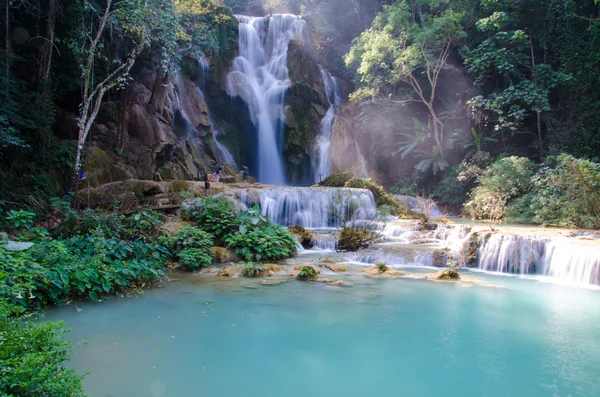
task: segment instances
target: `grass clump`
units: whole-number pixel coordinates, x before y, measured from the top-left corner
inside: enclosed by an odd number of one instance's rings
[[[338,244],[338,249],[344,251],[356,251],[362,248],[367,248],[375,239],[375,234],[363,228],[355,228],[347,226],[341,232]]]

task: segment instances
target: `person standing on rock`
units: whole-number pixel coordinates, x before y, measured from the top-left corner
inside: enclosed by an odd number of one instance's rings
[[[212,175],[209,172],[205,177],[205,196],[207,196],[207,198],[210,194],[210,184]]]

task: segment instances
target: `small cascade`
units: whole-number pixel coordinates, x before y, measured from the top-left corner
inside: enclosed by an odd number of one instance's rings
[[[283,14],[275,14],[268,17],[235,16],[239,22],[239,56],[234,60],[232,69],[227,76],[227,91],[230,96],[239,97],[247,104],[253,122],[258,132],[258,180],[264,183],[279,185],[285,184],[280,144],[278,143],[283,131],[283,113],[285,92],[291,84],[287,66],[288,43],[293,39],[302,39],[309,43],[305,22],[295,15]]]
[[[497,272],[519,274],[523,275],[536,273],[543,274],[542,264],[542,260],[547,240],[542,238],[535,238],[513,235],[499,234],[485,235],[479,236],[478,267],[483,270]]]
[[[321,121],[320,128],[321,134],[318,136],[314,150],[313,161],[313,166],[315,177],[315,182],[318,182],[331,174],[330,155],[329,151],[331,141],[332,129],[335,113],[335,107],[342,104],[343,100],[337,79],[321,66],[319,65],[320,72],[325,88],[327,97],[329,104],[329,108]]]
[[[347,259],[351,262],[361,263],[367,265],[374,265],[378,263],[382,263],[392,267],[397,266],[434,267],[434,258],[433,251],[408,251],[403,254],[401,253],[388,252],[385,250],[364,250],[347,256]]]
[[[313,249],[332,251],[336,249],[339,241],[339,237],[335,234],[331,234],[315,233],[313,236]]]
[[[575,238],[561,237],[552,238],[523,236],[497,233],[490,235],[483,235],[479,237],[478,260],[477,265],[479,269],[490,271],[523,275],[531,275],[546,276],[554,278],[561,282],[576,284],[600,284],[600,245],[594,242],[579,240]]]
[[[369,190],[363,189],[331,188],[280,188],[256,190],[252,193],[258,193],[258,201],[255,194],[248,192],[238,195],[243,206],[249,207],[259,202],[262,214],[267,216],[271,221],[286,226],[298,225],[309,229],[338,228],[344,226],[344,222],[352,219],[361,220],[373,219],[377,213],[376,203],[373,195]]]

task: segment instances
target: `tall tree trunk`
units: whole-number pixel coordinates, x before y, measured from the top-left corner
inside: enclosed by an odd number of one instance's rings
[[[41,94],[45,93],[48,88],[49,77],[50,73],[54,40],[55,19],[56,17],[55,0],[48,0],[47,11],[47,18],[45,34],[45,38],[40,51],[40,66],[38,72],[38,92]]]
[[[10,60],[11,56],[10,33],[10,0],[5,0],[5,55],[6,61],[5,78],[6,100],[10,100],[10,86],[9,82],[10,76]]]
[[[123,152],[124,148],[125,135],[127,134],[128,119],[127,114],[128,98],[129,88],[128,84],[122,92],[122,97],[120,105],[120,111],[118,129],[118,140],[117,147],[120,152]]]

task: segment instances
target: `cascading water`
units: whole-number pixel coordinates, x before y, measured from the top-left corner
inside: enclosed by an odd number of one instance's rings
[[[563,282],[577,284],[600,284],[600,248],[597,244],[572,238],[560,237],[551,238],[545,237],[534,237],[503,234],[498,233],[490,236],[483,235],[479,237],[478,262],[478,268],[483,270],[524,275],[538,275],[551,277]]]
[[[258,132],[258,180],[264,183],[284,185],[285,181],[281,152],[278,142],[283,130],[283,116],[285,90],[291,85],[287,65],[288,43],[293,39],[302,39],[308,42],[305,22],[295,15],[277,14],[267,17],[236,16],[239,22],[239,56],[234,60],[232,69],[227,77],[227,89],[229,96],[240,97],[247,105],[254,125]]]
[[[317,139],[313,156],[313,167],[315,175],[315,183],[331,174],[330,157],[330,148],[332,129],[335,113],[335,107],[342,104],[343,100],[337,79],[326,70],[319,65],[320,73],[326,90],[326,94],[329,104],[329,108],[321,121],[320,128],[321,132]]]
[[[377,211],[374,195],[369,190],[363,189],[329,188],[281,188],[277,189],[270,189],[256,190],[262,213],[272,221],[285,226],[299,225],[306,228],[316,229],[321,228],[337,228],[343,226],[346,220],[354,219],[361,220],[373,219],[376,215]],[[247,207],[255,204],[258,198],[243,191],[239,198],[243,205]]]

